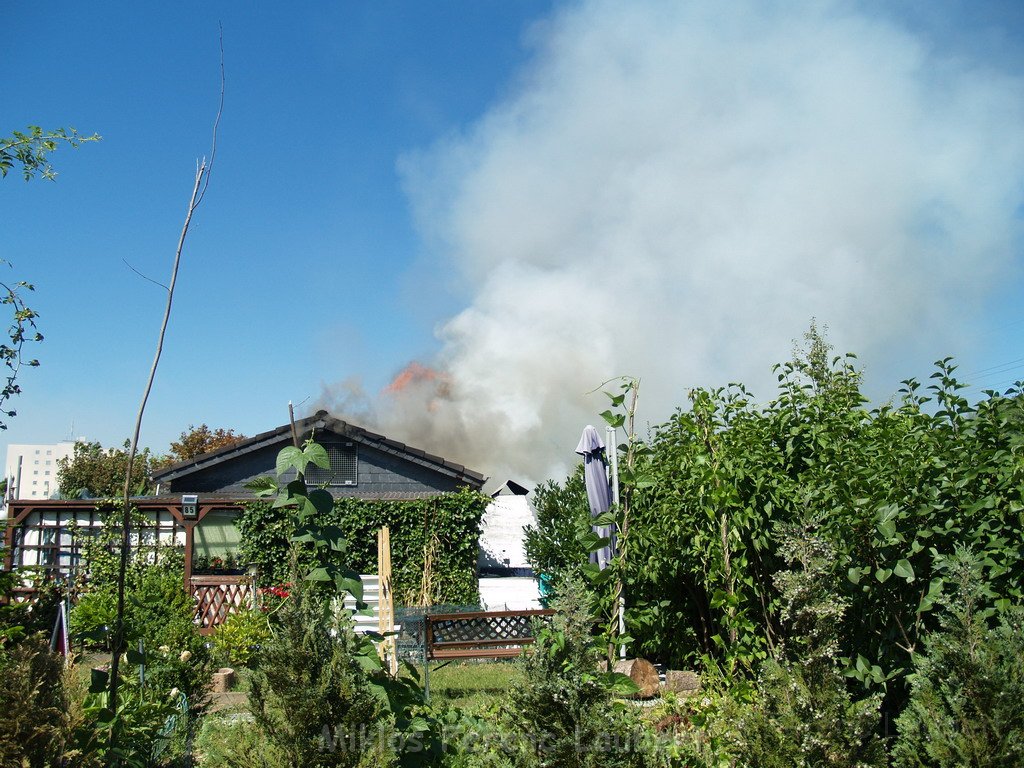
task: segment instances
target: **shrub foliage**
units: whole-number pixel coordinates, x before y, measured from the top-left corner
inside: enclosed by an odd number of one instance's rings
[[[986,618],[993,612],[979,607],[984,601],[986,586],[981,578],[979,563],[965,553],[957,553],[950,575],[958,590],[945,601],[940,630],[926,638],[924,653],[916,654],[908,705],[897,721],[900,736],[894,749],[894,763],[901,768],[952,768],[956,766],[1007,766],[1024,764],[1024,612],[1018,607],[1002,613],[995,627],[990,629]]]
[[[862,377],[854,356],[836,357],[813,325],[794,361],[777,366],[778,392],[770,402],[760,402],[741,385],[690,391],[689,404],[653,430],[637,470],[647,481],[633,492],[626,574],[627,633],[636,639],[632,651],[679,668],[711,658],[728,670],[754,671],[789,636],[773,575],[786,567],[780,552],[779,527],[817,520],[817,534],[835,550],[834,575],[841,595],[850,603],[841,649],[846,674],[870,689],[886,691],[885,711],[893,716],[906,698],[905,677],[925,635],[937,627],[933,609],[947,584],[946,565],[958,545],[977,552],[989,591],[984,605],[1001,611],[1024,598],[1024,431],[1024,400],[1020,384],[1003,393],[989,392],[973,406],[965,397],[952,360],[939,360],[927,386],[907,379],[893,401],[870,410],[861,389]],[[545,494],[562,508],[539,530],[549,547],[531,546],[535,568],[548,567],[553,543],[564,537],[566,521],[581,516],[572,481]]]
[[[377,565],[377,530],[383,526],[390,526],[394,588],[397,601],[403,604],[476,604],[479,600],[477,570],[478,543],[481,517],[490,499],[483,494],[467,489],[427,499],[408,501],[367,500],[352,498],[337,498],[328,512],[320,516],[320,524],[338,526],[349,544],[345,555],[337,553],[334,558],[359,572],[375,572]],[[238,523],[241,534],[241,553],[243,561],[257,566],[261,586],[269,586],[289,581],[289,544],[295,531],[295,518],[285,509],[261,501],[248,504]],[[425,563],[430,565],[428,578],[424,579]]]

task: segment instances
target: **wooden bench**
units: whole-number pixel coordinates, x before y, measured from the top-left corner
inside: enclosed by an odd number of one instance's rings
[[[424,671],[423,682],[424,701],[429,703],[430,689],[430,661],[441,661],[438,669],[456,660],[513,658],[519,656],[524,647],[534,642],[533,624],[536,619],[546,620],[555,613],[551,609],[532,609],[438,614],[428,614],[413,620],[406,619],[403,629],[422,641]]]
[[[534,643],[533,622],[537,619],[547,620],[555,611],[547,609],[534,609],[457,613],[426,615],[424,619],[426,661],[448,661],[464,659],[488,659],[511,658],[519,656],[524,646]]]

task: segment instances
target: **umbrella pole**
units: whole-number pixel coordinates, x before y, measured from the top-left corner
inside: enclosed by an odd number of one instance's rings
[[[618,451],[616,429],[608,425],[606,429],[606,438],[607,454],[609,458],[609,467],[611,478],[612,498],[613,504],[617,507],[619,503]],[[624,598],[623,591],[620,584],[618,604],[618,629],[620,638],[625,635],[624,612]],[[620,646],[620,658],[625,659],[627,655],[627,650],[624,644]]]

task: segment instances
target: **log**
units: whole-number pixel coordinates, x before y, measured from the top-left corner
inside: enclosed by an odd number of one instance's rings
[[[657,695],[659,691],[660,682],[657,670],[651,663],[643,659],[626,659],[617,661],[614,666],[614,671],[628,676],[640,689],[634,698],[651,698]]]
[[[225,693],[231,690],[234,685],[235,679],[235,671],[231,668],[221,668],[216,672],[212,674],[211,693]]]

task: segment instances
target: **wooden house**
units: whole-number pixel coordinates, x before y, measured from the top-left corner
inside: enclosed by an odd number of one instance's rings
[[[132,500],[147,522],[133,529],[132,547],[183,546],[185,554],[185,587],[198,599],[200,625],[211,627],[234,605],[241,604],[251,593],[252,583],[244,574],[222,575],[193,574],[193,564],[198,561],[227,560],[236,549],[240,538],[235,524],[244,504],[254,497],[245,485],[259,476],[274,476],[277,453],[286,445],[312,438],[326,448],[331,464],[329,469],[311,468],[305,479],[330,491],[333,495],[398,501],[425,498],[467,487],[480,490],[487,478],[463,466],[341,420],[321,410],[311,417],[267,431],[225,448],[162,469],[151,477],[156,494]],[[103,503],[95,499],[67,500],[12,500],[8,507],[8,523],[5,535],[5,569],[34,566],[52,578],[73,573],[81,557],[82,533],[103,526]]]

